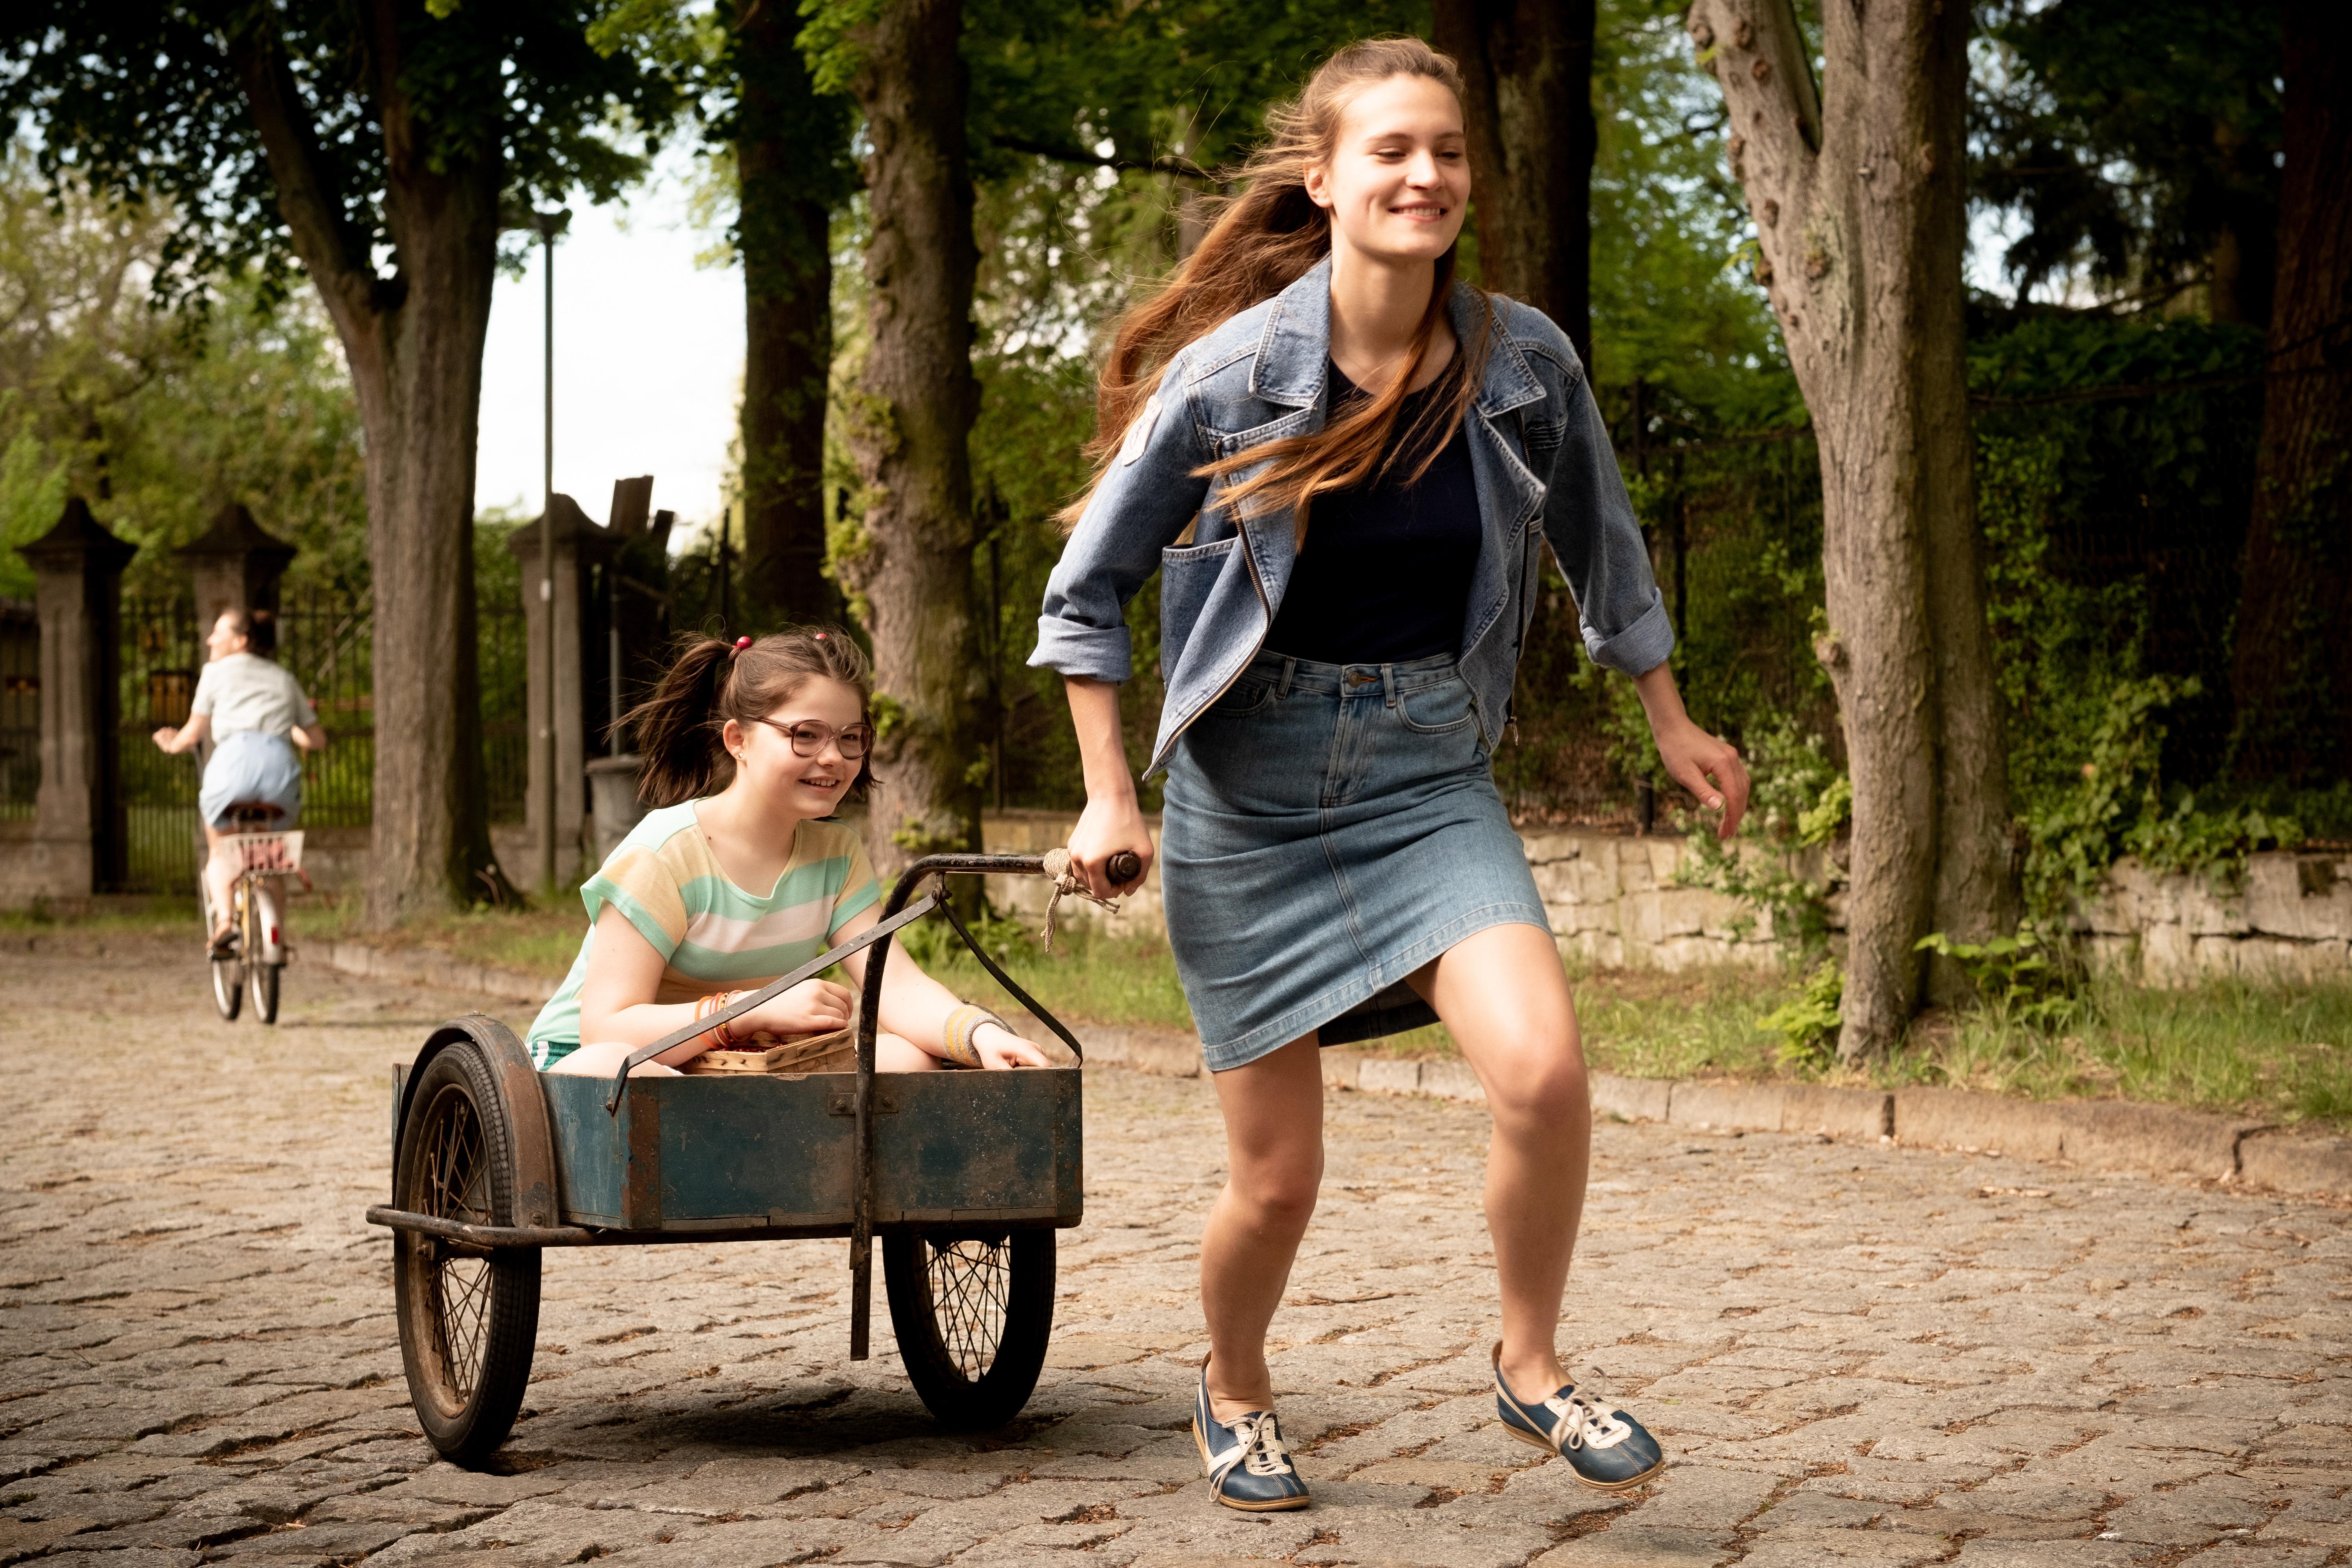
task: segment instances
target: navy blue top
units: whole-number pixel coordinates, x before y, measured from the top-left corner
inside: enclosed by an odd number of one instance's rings
[[[1426,387],[1407,395],[1396,419],[1392,467],[1367,485],[1318,497],[1309,510],[1306,542],[1264,647],[1297,659],[1342,664],[1396,662],[1459,651],[1471,583],[1482,545],[1482,527],[1466,435],[1459,425],[1418,483],[1407,483],[1420,452],[1397,452],[1430,404],[1451,395],[1455,378],[1444,374]],[[1366,395],[1331,364],[1330,407]]]

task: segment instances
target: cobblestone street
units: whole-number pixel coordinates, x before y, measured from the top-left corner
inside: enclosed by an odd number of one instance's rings
[[[1199,1220],[1222,1175],[1215,1111],[1205,1082],[1089,1072],[1087,1225],[1062,1236],[1056,1331],[1045,1376],[1020,1423],[982,1438],[942,1436],[899,1373],[877,1281],[876,1358],[850,1363],[845,1242],[549,1251],[531,1396],[493,1475],[436,1464],[409,1415],[392,1311],[388,1238],[360,1217],[388,1188],[388,1065],[473,1001],[293,967],[280,1027],[218,1021],[194,946],[64,933],[0,956],[7,1141],[0,1154],[0,1560],[152,1566],[252,1558],[307,1563],[996,1564],[1414,1563],[1450,1568],[1821,1563],[2307,1568],[2352,1562],[2352,1214],[2339,1207],[1976,1156],[1645,1126],[1603,1126],[1562,1347],[1660,1433],[1675,1466],[1661,1484],[1624,1499],[1590,1492],[1492,1422],[1490,1258],[1476,1205],[1486,1119],[1476,1105],[1335,1093],[1325,1199],[1276,1329],[1284,1424],[1318,1500],[1311,1511],[1247,1517],[1212,1505],[1186,1426],[1202,1342],[1194,1285]]]

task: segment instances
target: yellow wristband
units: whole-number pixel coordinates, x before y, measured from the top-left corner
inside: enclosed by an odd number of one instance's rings
[[[984,1065],[974,1039],[978,1028],[986,1024],[994,1024],[1010,1031],[1002,1019],[982,1008],[962,1004],[951,1011],[944,1024],[941,1042],[943,1054],[947,1059],[961,1067],[979,1068]]]

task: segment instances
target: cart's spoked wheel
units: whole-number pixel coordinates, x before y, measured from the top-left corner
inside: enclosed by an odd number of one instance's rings
[[[414,1407],[428,1440],[445,1458],[462,1465],[478,1465],[504,1440],[520,1407],[535,1338],[540,1292],[540,1256],[537,1249],[486,1249],[401,1231],[395,1240],[395,1289],[403,1355]],[[508,1116],[490,1065],[469,1041],[445,1047],[425,1066],[412,1092],[400,1142],[396,1207],[466,1224],[513,1224],[514,1156]]]
[[[435,1247],[428,1279],[435,1329],[431,1348],[456,1404],[465,1404],[478,1385],[486,1342],[484,1332],[488,1281],[488,1260],[445,1247]],[[461,1096],[444,1091],[446,1101],[427,1122],[425,1179],[429,1207],[420,1212],[476,1224],[491,1224],[481,1125],[471,1103]]]
[[[1011,1248],[1006,1243],[967,1239],[928,1245],[927,1285],[932,1300],[934,1323],[949,1362],[969,1381],[980,1381],[993,1364],[1004,1325],[1011,1285]]]
[[[1055,1270],[1055,1237],[1052,1230],[1025,1229],[1007,1232],[886,1236],[882,1247],[892,1326],[908,1377],[925,1404],[943,1424],[959,1430],[994,1427],[1013,1418],[1034,1389],[1050,1335]]]

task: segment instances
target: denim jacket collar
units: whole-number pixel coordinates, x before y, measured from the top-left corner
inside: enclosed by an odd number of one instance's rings
[[[1274,300],[1251,371],[1250,392],[1270,403],[1293,407],[1317,405],[1325,397],[1330,343],[1330,259],[1328,255]],[[1543,398],[1544,392],[1517,344],[1496,320],[1488,329],[1488,351],[1477,403],[1481,411],[1490,418]],[[1467,344],[1476,338],[1487,305],[1479,291],[1456,280],[1446,305],[1458,342]]]

